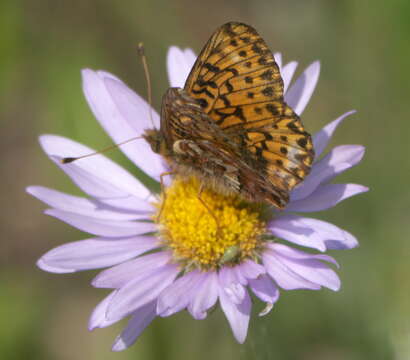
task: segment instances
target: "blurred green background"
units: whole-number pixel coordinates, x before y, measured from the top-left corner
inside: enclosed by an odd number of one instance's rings
[[[57,0],[1,0],[0,5],[0,116],[2,131],[0,146],[1,186],[3,207],[0,261],[0,359],[145,359],[300,359],[305,360],[410,359],[410,257],[409,182],[410,7],[410,1],[307,0],[203,1],[182,0],[164,1],[142,0],[103,1]],[[337,132],[332,144],[365,144],[367,151],[364,162],[337,180],[367,184],[372,192],[345,201],[336,208],[317,215],[322,219],[334,222],[357,236],[362,246],[352,251],[332,253],[342,263],[339,272],[343,284],[340,293],[299,291],[285,292],[270,315],[264,318],[252,317],[247,341],[243,346],[236,343],[221,312],[217,311],[204,321],[193,321],[186,313],[155,321],[132,348],[122,353],[110,353],[111,343],[125,323],[89,333],[87,327],[88,315],[106,292],[90,287],[91,272],[63,275],[45,273],[36,268],[35,261],[47,250],[68,241],[84,238],[84,234],[42,214],[44,206],[24,192],[25,185],[39,184],[78,194],[68,179],[44,156],[37,142],[37,135],[44,133],[60,134],[98,148],[111,143],[94,119],[81,92],[80,70],[85,67],[110,71],[123,79],[140,94],[145,94],[144,76],[135,49],[138,41],[144,41],[152,74],[154,105],[158,108],[161,96],[168,85],[165,63],[166,52],[170,45],[192,47],[197,53],[213,31],[220,25],[232,19],[252,24],[262,35],[272,50],[283,52],[286,61],[299,60],[299,71],[317,58],[321,60],[322,71],[318,87],[303,117],[308,130],[314,132],[347,110],[357,109],[359,113],[346,120]],[[132,165],[118,150],[108,155],[133,171]]]

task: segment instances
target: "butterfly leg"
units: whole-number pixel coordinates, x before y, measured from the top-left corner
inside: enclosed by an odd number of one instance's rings
[[[214,219],[217,226],[217,237],[219,237],[220,231],[221,229],[220,224],[218,219],[212,210],[201,197],[204,187],[204,185],[205,184],[201,183],[197,196],[198,199],[207,210]]]
[[[163,196],[163,200],[162,200],[160,209],[158,214],[156,218],[156,220],[158,223],[160,219],[165,205],[166,199],[166,194],[164,182],[163,178],[166,176],[175,174],[175,172],[173,171],[169,171],[160,174],[160,184],[161,192]]]

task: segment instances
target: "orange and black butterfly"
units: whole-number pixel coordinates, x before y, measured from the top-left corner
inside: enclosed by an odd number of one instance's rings
[[[314,155],[311,137],[305,130],[297,114],[285,103],[283,95],[283,83],[278,66],[275,62],[272,53],[258,33],[250,26],[235,22],[229,22],[218,29],[209,40],[198,57],[183,88],[169,88],[163,97],[161,112],[161,130],[146,130],[144,137],[150,144],[153,150],[166,158],[174,172],[180,175],[197,176],[202,184],[224,194],[237,194],[250,201],[269,203],[281,209],[285,207],[289,200],[289,192],[309,174]]]

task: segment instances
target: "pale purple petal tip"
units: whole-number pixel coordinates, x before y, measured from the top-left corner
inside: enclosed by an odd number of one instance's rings
[[[270,277],[264,274],[260,276],[256,279],[250,280],[249,284],[251,289],[256,296],[261,300],[268,303],[274,304],[279,298],[279,290]]]
[[[116,339],[112,347],[112,351],[118,352],[124,350],[130,346],[134,343],[149,324],[154,320],[156,316],[155,311],[155,301],[140,308],[133,314],[126,327]]]
[[[46,261],[45,262],[43,258],[40,258],[36,263],[36,264],[41,270],[52,273],[56,273],[60,274],[65,273],[70,273],[75,272],[75,269],[62,268],[48,265]]]
[[[255,279],[266,272],[266,269],[261,265],[253,261],[248,259],[243,262],[239,265],[234,268],[239,270],[242,276],[242,277],[246,279],[246,282],[240,282],[244,285],[246,285],[248,279]]]
[[[317,83],[319,77],[320,71],[320,61],[316,61],[309,65],[285,94],[285,100],[288,104],[295,112],[296,114],[301,115],[303,111],[308,103],[312,95]]]
[[[169,80],[171,87],[183,88],[186,80],[189,74],[196,59],[194,52],[190,49],[181,50],[180,48],[175,46],[171,46],[168,51],[167,56],[167,67]]]
[[[288,89],[296,69],[298,64],[296,61],[292,61],[284,66],[281,71],[282,78],[284,83],[284,93],[286,93],[287,89]]]
[[[284,212],[311,212],[322,211],[333,207],[342,201],[351,197],[368,191],[370,188],[357,184],[326,184],[318,187],[317,190],[307,197],[301,200],[291,202]]]
[[[188,66],[191,70],[197,58],[197,56],[194,51],[190,48],[185,48],[184,52],[185,58],[188,64]]]
[[[233,268],[225,266],[218,272],[220,286],[225,290],[225,294],[229,297],[231,302],[238,304],[242,302],[244,298],[246,291],[244,287],[247,283],[247,279],[242,279],[242,275],[240,271],[237,271],[237,267],[233,267]]]
[[[210,272],[203,274],[202,278],[195,288],[191,289],[192,294],[186,294],[190,300],[188,306],[188,310],[194,318],[199,320],[204,319],[207,315],[207,311],[213,306],[214,306],[218,298],[218,293],[219,287],[217,274],[214,272]]]
[[[334,148],[323,158],[314,164],[310,173],[299,186],[296,187],[291,193],[291,202],[305,198],[315,191],[318,186],[327,182],[329,182],[335,177],[350,168],[358,164],[362,159],[364,155],[365,149],[362,145],[342,145]]]
[[[54,217],[78,229],[98,236],[107,237],[126,237],[149,233],[155,231],[156,227],[153,223],[148,222],[126,221],[104,220],[88,216],[80,215],[65,211],[54,209],[47,209],[43,213]]]
[[[267,267],[269,275],[274,278],[278,285],[285,289],[290,289],[303,288],[317,290],[323,286],[335,291],[340,290],[340,280],[336,273],[326,264],[323,261],[329,262],[337,264],[335,260],[331,257],[326,255],[314,255],[280,244],[269,244],[269,250],[266,250],[263,256],[265,266]],[[280,270],[275,273],[273,270]]]
[[[352,114],[356,113],[356,110],[352,110],[345,113],[338,118],[328,124],[318,132],[313,135],[313,145],[315,152],[315,157],[317,160],[322,153],[328,144],[334,132],[344,119]]]
[[[330,223],[315,219],[307,218],[295,215],[285,215],[278,217],[268,224],[273,235],[299,245],[313,248],[323,252],[328,249],[349,249],[357,246],[358,243],[355,237],[351,234]]]
[[[107,327],[111,325],[117,321],[109,321],[107,320],[105,315],[106,315],[107,308],[109,304],[114,296],[116,292],[117,291],[113,291],[98,304],[93,311],[91,315],[89,320],[88,327],[89,331],[91,331],[97,328],[102,328]]]
[[[266,246],[278,255],[298,260],[307,260],[314,259],[324,261],[331,263],[335,265],[339,268],[339,265],[336,260],[332,257],[328,255],[322,254],[311,254],[288,246],[283,244],[275,243],[271,243]]]
[[[228,296],[223,288],[220,288],[219,293],[219,298],[221,307],[228,321],[233,332],[235,338],[240,344],[244,343],[245,339],[246,339],[249,322],[251,309],[251,303],[250,296],[246,290],[244,296],[242,303],[236,304],[230,300],[229,296]]]
[[[262,257],[263,261],[268,273],[275,281],[278,286],[285,290],[305,289],[316,290],[320,290],[320,285],[314,283],[306,279],[295,271],[285,263],[281,260],[280,256],[273,251],[265,251]]]
[[[277,52],[273,54],[275,61],[277,64],[280,70],[281,71],[283,63],[282,65],[282,54],[279,52]]]
[[[65,244],[48,251],[41,259],[42,266],[54,267],[62,270],[66,269],[68,272],[79,271],[102,268],[114,265],[130,259],[137,256],[158,246],[157,240],[153,237],[136,237],[128,239],[118,239],[98,238],[78,241]]]

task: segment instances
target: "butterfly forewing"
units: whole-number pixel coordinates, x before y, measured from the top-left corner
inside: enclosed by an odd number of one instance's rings
[[[232,109],[241,109],[241,106],[272,100],[272,108],[279,107],[275,112],[279,112],[282,104],[283,96],[283,82],[272,54],[264,41],[252,27],[244,24],[231,22],[224,25],[216,31],[203,49],[193,67],[185,85],[185,89],[190,95],[198,100],[205,112],[210,114],[213,119],[223,128],[239,118],[242,114],[233,114]],[[241,121],[249,121],[260,118],[261,113],[248,114],[248,118]]]

